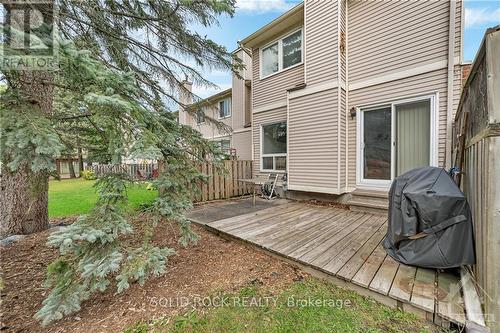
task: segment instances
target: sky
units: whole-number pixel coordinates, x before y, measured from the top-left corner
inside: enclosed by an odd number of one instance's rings
[[[195,28],[200,34],[205,35],[214,41],[232,51],[236,49],[238,40],[241,40],[254,32],[300,2],[299,0],[237,0],[237,7],[235,15],[232,17],[224,16],[219,19],[219,25],[208,28]],[[480,45],[484,32],[486,28],[500,24],[500,0],[477,1],[473,0],[466,0],[464,5],[465,11],[464,52],[464,61],[472,61]],[[228,72],[220,71],[202,71],[205,77],[219,86],[219,90],[201,87],[193,87],[193,92],[199,96],[204,98],[220,91],[231,87],[231,76]]]

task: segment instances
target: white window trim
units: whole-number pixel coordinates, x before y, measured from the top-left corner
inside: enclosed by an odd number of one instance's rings
[[[430,147],[429,166],[438,166],[438,121],[439,99],[439,93],[435,93],[411,97],[407,97],[384,103],[374,104],[367,106],[357,107],[356,118],[357,125],[356,152],[356,183],[357,187],[371,187],[385,189],[389,188],[395,176],[395,167],[394,163],[395,159],[395,128],[394,124],[396,115],[395,111],[395,107],[400,104],[426,100],[430,100]],[[363,179],[363,173],[362,139],[364,135],[363,120],[363,112],[375,109],[383,108],[384,107],[391,107],[391,123],[391,180]]]
[[[259,72],[260,80],[264,79],[283,72],[301,65],[304,63],[304,32],[303,27],[297,29],[272,41],[259,48]],[[282,45],[282,40],[299,31],[301,31],[301,61],[293,65],[283,69],[282,49],[283,43]],[[264,49],[278,42],[278,71],[269,74],[263,77],[262,66],[262,59],[263,59],[262,55],[263,49]]]
[[[289,168],[288,167],[288,154],[286,153],[264,154],[263,153],[263,127],[266,126],[278,124],[285,122],[287,125],[287,142],[288,140],[288,123],[285,121],[278,121],[276,122],[268,123],[260,125],[260,172],[269,173],[286,173],[287,171],[286,169],[284,170],[276,170],[276,165],[275,157],[286,157],[287,163],[286,168]],[[273,169],[264,169],[263,166],[263,158],[265,157],[273,157]],[[288,150],[288,144],[287,146],[287,152]]]
[[[217,109],[218,119],[226,119],[231,117],[232,115],[231,102],[230,98],[224,98],[226,99],[219,100],[217,103]],[[228,108],[228,115],[224,116],[225,117],[220,117],[220,106],[219,106],[221,102],[227,102]]]

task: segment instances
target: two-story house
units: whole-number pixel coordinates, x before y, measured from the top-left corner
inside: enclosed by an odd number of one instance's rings
[[[447,167],[451,165],[451,147],[452,121],[461,92],[461,70],[463,23],[463,1],[416,1],[306,0],[244,39],[240,44],[252,52],[252,140],[255,173],[286,172],[288,176],[287,190],[338,195],[361,191],[386,193],[392,179],[410,169],[427,165]]]
[[[233,74],[232,81],[232,87],[209,97],[193,103],[191,94],[185,93],[180,93],[180,99],[181,103],[189,107],[179,109],[179,123],[190,126],[201,132],[205,138],[219,143],[223,151],[242,160],[252,160],[251,121],[251,83],[252,67],[250,55],[243,48],[239,48],[232,53],[243,61],[246,67],[238,73],[240,75]],[[190,92],[193,85],[189,82],[184,82],[184,87]],[[219,122],[208,121],[208,117]]]

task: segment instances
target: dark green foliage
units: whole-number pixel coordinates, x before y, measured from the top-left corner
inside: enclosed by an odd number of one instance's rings
[[[167,108],[177,101],[177,92],[182,89],[181,81],[188,77],[197,85],[213,86],[188,61],[193,60],[197,67],[238,70],[241,63],[222,47],[187,28],[195,24],[209,25],[217,23],[216,18],[222,14],[233,15],[234,0],[212,1],[151,1],[57,0],[61,38],[56,39],[59,67],[45,84],[54,86],[53,96],[45,96],[53,101],[52,111],[44,113],[23,94],[23,86],[17,84],[20,76],[15,72],[4,72],[0,77],[7,82],[7,89],[0,97],[2,132],[1,138],[2,160],[11,172],[27,164],[32,171],[54,172],[56,159],[84,146],[93,160],[120,164],[123,156],[162,160],[166,168],[153,183],[161,195],[146,211],[151,215],[143,224],[144,238],[140,246],[127,244],[127,236],[135,231],[125,212],[129,179],[123,174],[112,174],[97,181],[98,202],[90,213],[82,216],[72,225],[60,228],[49,237],[48,245],[59,248],[60,257],[49,266],[46,285],[51,291],[37,315],[45,324],[79,310],[81,302],[95,292],[106,290],[115,281],[119,293],[133,282],[144,283],[148,276],[162,274],[172,249],[155,247],[150,240],[158,223],[177,221],[183,233],[179,241],[184,246],[197,240],[182,212],[191,207],[197,182],[205,180],[194,164],[209,159],[217,163],[224,155],[213,143],[206,140],[195,130],[178,124],[177,119]]]

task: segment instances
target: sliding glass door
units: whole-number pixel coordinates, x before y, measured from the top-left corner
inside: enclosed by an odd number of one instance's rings
[[[417,167],[435,165],[435,127],[433,123],[435,117],[433,113],[434,96],[394,102],[377,107],[360,109],[358,127],[358,164],[358,183],[362,185],[386,187],[390,185],[393,178],[410,170]]]

